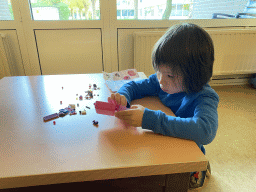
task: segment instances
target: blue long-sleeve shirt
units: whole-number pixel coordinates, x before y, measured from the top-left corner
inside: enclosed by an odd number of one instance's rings
[[[205,155],[205,149],[203,146],[212,142],[215,138],[218,126],[218,114],[217,109],[219,101],[219,97],[216,92],[212,89],[208,83],[203,88],[200,92],[194,93],[188,95],[186,92],[182,92],[173,94],[169,94],[161,90],[156,74],[152,74],[148,79],[137,81],[133,81],[126,84],[121,87],[118,93],[125,96],[128,103],[127,107],[130,107],[130,102],[136,99],[140,99],[146,96],[158,96],[163,104],[171,109],[176,116],[176,117],[166,115],[165,113],[160,110],[156,111],[145,108],[145,109],[142,121],[142,128],[151,130],[156,133],[159,133],[163,135],[176,137],[195,141]]]

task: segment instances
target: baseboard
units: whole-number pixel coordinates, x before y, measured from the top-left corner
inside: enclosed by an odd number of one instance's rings
[[[229,85],[242,85],[249,84],[249,79],[228,79],[226,80],[213,80],[209,82],[209,85],[212,86]]]
[[[209,83],[210,86],[214,86],[229,85],[244,85],[249,84],[249,81],[252,76],[252,74],[247,74],[243,75],[235,75],[217,76],[213,76],[210,82]]]

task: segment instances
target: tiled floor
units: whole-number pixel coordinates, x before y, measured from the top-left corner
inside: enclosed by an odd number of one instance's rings
[[[220,100],[218,109],[219,119],[219,125],[217,134],[214,141],[210,144],[205,146],[206,152],[206,156],[209,160],[211,165],[212,174],[206,186],[202,189],[197,191],[208,192],[224,192],[228,191],[233,192],[256,192],[256,89],[246,85],[244,86],[233,86],[211,87],[218,93]]]

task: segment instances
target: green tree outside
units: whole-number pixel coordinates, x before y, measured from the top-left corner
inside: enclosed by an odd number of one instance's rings
[[[32,7],[54,7],[58,8],[59,12],[59,16],[60,20],[69,20],[69,16],[71,15],[73,20],[74,18],[75,20],[74,16],[73,11],[77,9],[79,10],[78,12],[80,16],[84,15],[87,20],[96,19],[97,14],[96,9],[96,0],[38,0],[37,3],[31,3]],[[91,5],[92,7],[92,13],[88,12],[88,11]]]
[[[166,4],[166,8],[162,17],[163,20],[169,19],[170,15],[171,15],[172,7],[172,0],[167,0]]]

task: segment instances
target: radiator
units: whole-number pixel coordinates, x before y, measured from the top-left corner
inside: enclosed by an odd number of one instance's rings
[[[9,53],[9,48],[7,44],[8,44],[7,39],[5,38],[7,38],[5,34],[0,33],[0,79],[1,79],[6,76],[11,76],[10,67],[10,59],[7,58],[10,58]]]
[[[242,29],[238,30],[220,30],[216,31],[206,30],[211,36],[213,40],[215,51],[215,60],[213,70],[213,76],[219,77],[220,76],[238,75],[243,74],[251,74],[256,73],[256,30],[249,30]],[[138,71],[144,72],[148,76],[155,73],[152,66],[151,59],[151,55],[152,49],[157,40],[166,32],[162,31],[156,31],[152,32],[134,32],[134,68]]]

